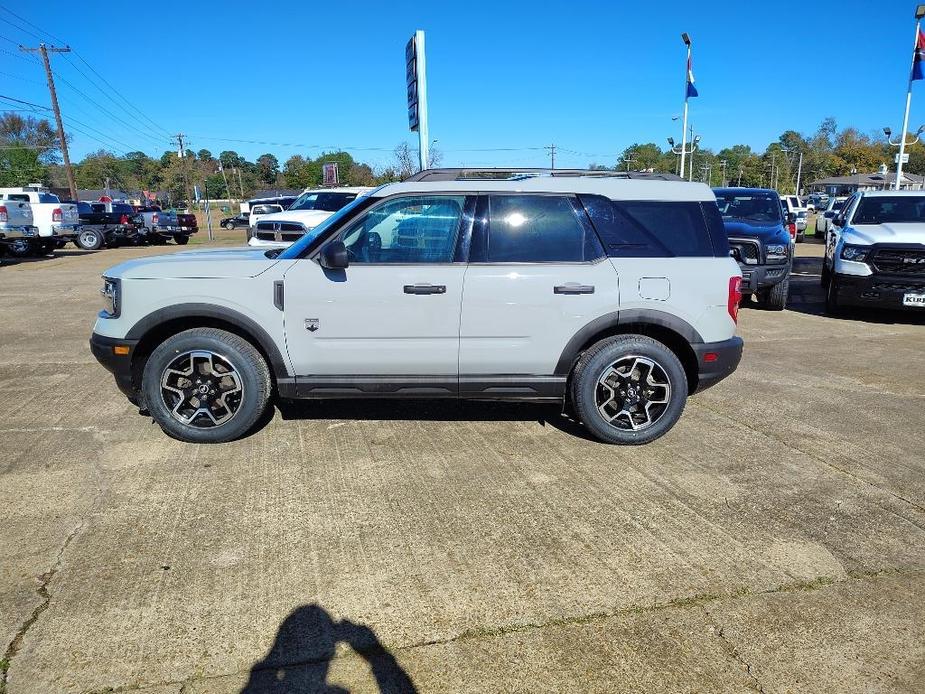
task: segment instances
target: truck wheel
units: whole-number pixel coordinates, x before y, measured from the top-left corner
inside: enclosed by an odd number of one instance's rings
[[[99,250],[103,245],[103,236],[95,230],[82,230],[78,235],[75,242],[78,247],[84,250]]]
[[[188,236],[177,235],[174,238],[175,243],[178,245],[187,245],[190,237]]]
[[[844,312],[838,301],[838,290],[839,292],[838,282],[835,276],[830,275],[826,294],[825,305],[825,310],[827,314],[835,316],[839,315]]]
[[[18,258],[23,258],[30,257],[34,253],[36,246],[30,239],[19,238],[17,239],[13,239],[9,244],[8,249],[11,256]]]
[[[789,292],[789,276],[762,294],[762,305],[766,308],[771,310],[780,311],[785,310]]]
[[[576,413],[586,429],[597,438],[608,443],[636,445],[651,442],[671,429],[683,412],[688,392],[686,373],[676,355],[663,344],[646,336],[631,334],[612,337],[598,342],[586,351],[579,360],[572,374],[571,397]]]
[[[212,328],[194,328],[170,337],[154,350],[144,368],[142,386],[145,402],[151,415],[168,435],[190,443],[218,443],[232,440],[248,433],[266,409],[271,391],[270,374],[265,360],[250,342],[229,332]]]

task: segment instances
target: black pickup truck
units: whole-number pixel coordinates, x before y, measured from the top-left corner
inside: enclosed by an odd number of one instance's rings
[[[85,250],[98,250],[104,246],[112,247],[128,243],[135,243],[137,236],[137,229],[132,220],[134,211],[131,205],[119,203],[87,202],[77,202],[80,225],[79,233],[75,239],[75,245]]]

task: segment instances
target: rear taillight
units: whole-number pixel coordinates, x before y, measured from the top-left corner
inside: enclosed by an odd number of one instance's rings
[[[6,206],[0,205],[0,222],[8,222],[8,210]]]
[[[61,222],[63,218],[63,214],[61,208],[55,208],[52,213],[52,222]]]
[[[155,212],[152,216],[152,225],[157,225],[158,223],[158,214],[156,213]]]
[[[734,276],[729,279],[728,286],[728,294],[727,305],[728,313],[735,323],[737,323],[738,311],[741,298],[741,284],[742,278],[739,276]]]
[[[787,226],[788,231],[792,239],[796,239],[797,234],[796,223],[788,223]]]
[[[125,225],[129,224],[129,216],[126,214],[122,214],[120,218],[120,224]]]

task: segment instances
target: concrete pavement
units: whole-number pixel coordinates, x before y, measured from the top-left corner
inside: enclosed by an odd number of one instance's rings
[[[747,351],[737,374],[692,400],[675,431],[645,448],[618,448],[592,442],[553,408],[451,403],[309,403],[286,407],[252,437],[222,446],[195,446],[171,440],[124,399],[86,347],[103,269],[127,257],[173,249],[122,249],[0,266],[0,648],[6,649],[6,692],[303,692],[338,684],[352,691],[920,691],[925,688],[925,432],[924,318],[881,314],[834,319],[821,315],[818,244],[801,245],[789,311],[780,314],[744,307],[739,320]]]

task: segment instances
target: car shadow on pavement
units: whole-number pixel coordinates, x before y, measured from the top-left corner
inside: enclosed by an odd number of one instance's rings
[[[380,692],[392,694],[409,694],[418,692],[411,679],[394,657],[381,643],[372,628],[346,620],[335,621],[325,609],[315,603],[297,607],[280,625],[274,643],[266,657],[253,666],[241,694],[345,694],[349,690],[327,683],[328,673],[338,644],[346,644],[368,664]]]
[[[550,426],[570,435],[587,440],[594,440],[577,421],[562,411],[562,404],[548,404],[442,399],[438,400],[390,399],[346,399],[342,400],[280,400],[275,404],[283,420],[376,420],[380,421],[417,420],[423,421],[522,422],[536,422],[542,426]],[[258,422],[258,428],[264,427],[267,422]]]
[[[0,257],[0,265],[5,266],[12,266],[25,263],[32,263],[52,260],[56,258],[89,255],[95,254],[101,251],[69,250],[63,253],[59,248],[48,255],[24,257],[18,257],[7,254]]]
[[[794,259],[787,310],[818,316],[825,316],[825,291],[820,282],[823,258],[799,257]],[[850,307],[838,316],[828,316],[835,319],[889,325],[896,324],[925,325],[925,311],[921,312],[883,309],[879,308]]]

